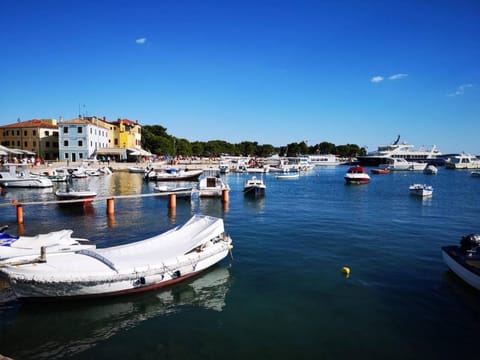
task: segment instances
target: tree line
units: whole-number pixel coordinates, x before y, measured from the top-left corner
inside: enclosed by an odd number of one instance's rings
[[[366,149],[355,144],[337,145],[327,142],[322,142],[316,145],[310,146],[304,141],[298,143],[294,142],[280,147],[275,147],[269,144],[258,144],[258,142],[247,141],[243,141],[237,144],[232,144],[222,140],[212,140],[205,142],[197,141],[191,142],[185,139],[175,137],[168,134],[165,127],[158,125],[146,125],[142,127],[142,147],[152,153],[173,156],[183,156],[188,157],[192,156],[215,157],[225,154],[236,156],[244,156],[267,157],[277,154],[291,157],[301,155],[328,154],[334,154],[343,157],[353,157],[366,154]]]

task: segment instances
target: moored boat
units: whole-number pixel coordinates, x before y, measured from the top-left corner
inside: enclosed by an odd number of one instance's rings
[[[277,174],[276,173],[275,178],[281,180],[285,180],[298,179],[299,177],[299,173],[297,172],[289,172],[285,173]]]
[[[262,196],[265,195],[266,186],[262,179],[258,179],[255,175],[251,178],[246,180],[244,184],[243,193],[246,195],[258,196]]]
[[[413,184],[409,186],[410,195],[411,194],[417,196],[424,197],[428,197],[432,196],[433,192],[433,187],[429,185],[423,184]]]
[[[480,169],[480,159],[474,155],[466,153],[455,155],[449,158],[445,163],[445,169]]]
[[[15,266],[5,265],[0,268],[0,275],[7,279],[17,299],[22,300],[59,300],[92,297],[102,297],[141,292],[164,287],[187,279],[216,264],[226,257],[231,249],[231,237],[224,231],[223,219],[208,216],[194,215],[189,221],[166,232],[148,239],[124,245],[100,249],[88,249],[71,252],[47,254],[43,262],[27,263]]]
[[[97,193],[93,191],[78,191],[68,188],[64,191],[62,190],[58,190],[54,193],[58,199],[62,201],[71,200],[75,200],[71,202],[65,202],[65,204],[73,205],[77,204],[84,205],[88,205],[92,203],[94,199],[97,195]]]
[[[13,236],[4,232],[4,228],[0,233],[0,265],[2,266],[8,263],[14,264],[18,262],[18,257],[22,257],[22,260],[29,261],[41,255],[41,249],[43,246],[46,252],[51,253],[70,251],[75,251],[83,249],[94,249],[95,245],[86,239],[78,238],[71,238],[73,231],[67,229],[34,236]]]
[[[480,234],[471,234],[461,237],[460,246],[455,245],[442,247],[442,255],[445,263],[457,276],[470,285],[480,291],[480,253],[479,249],[480,243]]]
[[[224,182],[220,176],[207,176],[200,179],[199,183],[197,188],[199,197],[222,197],[223,191],[229,191],[230,189],[229,185]]]
[[[356,156],[360,166],[377,166],[388,163],[390,158],[402,158],[408,161],[415,162],[425,162],[432,163],[436,165],[443,165],[444,161],[441,157],[441,153],[434,144],[429,150],[423,146],[417,149],[412,145],[405,142],[400,143],[400,135],[398,135],[395,141],[388,145],[382,145],[378,146],[377,150],[370,152],[366,155],[360,156]]]
[[[178,187],[172,186],[160,185],[158,186],[154,186],[153,188],[154,192],[161,193],[159,194],[167,196],[171,194],[175,194],[177,198],[190,198],[192,195],[193,191],[193,187]]]
[[[360,166],[353,166],[349,168],[347,172],[344,176],[344,178],[347,184],[365,184],[369,183],[370,179],[370,177],[364,168]]]
[[[34,188],[44,188],[53,187],[52,181],[46,177],[31,174],[28,169],[27,165],[7,164],[0,170],[0,187],[11,187]]]
[[[181,170],[177,171],[176,169],[170,169],[167,171],[157,171],[154,169],[149,169],[145,174],[144,179],[148,181],[197,181],[202,174],[204,170]]]
[[[430,164],[424,169],[424,173],[430,175],[436,175],[438,172],[438,168],[431,164]]]
[[[372,170],[371,168],[371,173],[374,174],[389,174],[390,172],[391,171],[387,168],[373,168]]]

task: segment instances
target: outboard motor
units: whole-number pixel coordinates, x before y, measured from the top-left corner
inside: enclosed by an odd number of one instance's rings
[[[461,239],[460,244],[462,249],[465,250],[471,250],[480,246],[480,234],[468,234],[470,235],[463,236]]]

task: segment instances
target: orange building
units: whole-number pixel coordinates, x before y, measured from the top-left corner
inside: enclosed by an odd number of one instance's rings
[[[56,160],[59,155],[59,131],[56,119],[32,119],[34,120],[20,121],[7,125],[0,126],[0,144],[9,148],[24,150],[35,154],[35,157],[39,157],[44,160]]]

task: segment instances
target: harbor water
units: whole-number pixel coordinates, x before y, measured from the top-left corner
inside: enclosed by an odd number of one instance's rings
[[[195,213],[222,217],[234,244],[233,255],[199,276],[163,290],[116,298],[60,303],[20,304],[10,298],[9,288],[1,290],[0,315],[0,354],[17,359],[290,359],[448,359],[475,355],[480,327],[480,293],[464,283],[448,270],[441,257],[441,246],[458,243],[463,235],[480,231],[480,178],[471,177],[469,172],[440,168],[437,175],[426,175],[420,172],[395,172],[388,175],[372,175],[368,185],[346,185],[343,178],[348,167],[318,168],[293,180],[277,180],[273,174],[260,175],[268,186],[264,198],[246,198],[241,191],[247,174],[229,174],[223,176],[231,188],[228,206],[219,199],[178,199],[175,213],[168,210],[166,198],[142,197],[115,200],[115,216],[106,217],[106,200],[95,201],[91,207],[74,209],[53,204],[24,206],[24,226],[18,228],[14,206],[0,206],[0,225],[9,225],[9,232],[15,234],[20,230],[28,236],[67,228],[74,230],[73,236],[91,239],[99,248],[140,240],[162,232],[186,221]],[[99,197],[152,193],[154,184],[143,182],[141,174],[116,173],[106,176],[75,180],[73,186],[79,190],[96,190]],[[0,203],[54,200],[53,190],[9,189],[0,197]],[[422,199],[409,195],[408,186],[413,183],[424,183],[434,186],[433,197]],[[342,271],[343,266],[351,269],[348,278]]]

